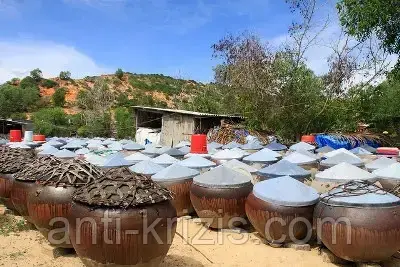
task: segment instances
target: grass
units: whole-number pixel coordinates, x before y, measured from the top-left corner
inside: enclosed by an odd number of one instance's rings
[[[13,233],[16,233],[29,230],[29,226],[24,219],[15,217],[15,216],[7,214],[3,214],[5,215],[0,215],[0,236],[8,236]]]

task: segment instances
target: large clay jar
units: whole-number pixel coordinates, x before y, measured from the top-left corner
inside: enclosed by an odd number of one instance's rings
[[[171,196],[170,192],[152,181],[148,177],[131,173],[127,168],[121,168],[121,172],[114,170],[106,173],[105,178],[95,183],[92,183],[77,190],[69,217],[70,235],[73,246],[78,255],[86,266],[139,266],[143,267],[150,266],[158,266],[166,255],[172,242],[176,229],[176,212],[170,201]],[[107,217],[107,224],[103,222]]]
[[[173,198],[172,203],[175,208],[177,212],[178,217],[190,214],[194,212],[194,209],[190,199],[190,188],[193,181],[193,177],[199,174],[199,171],[182,166],[178,164],[173,164],[152,176],[152,180],[171,191],[174,195],[174,200]]]
[[[306,170],[295,164],[285,160],[281,160],[281,161],[266,167],[262,169],[257,172],[259,180],[263,181],[264,180],[285,176],[289,176],[301,182],[305,182],[303,181],[311,177],[311,172]]]
[[[245,175],[239,172],[224,166],[220,166],[210,171],[194,177],[191,188],[190,197],[197,214],[209,227],[218,229],[235,227],[246,223],[245,202],[253,187],[251,180],[251,176]]]
[[[302,243],[308,242],[312,236],[312,225],[314,208],[316,203],[318,202],[319,196],[316,190],[288,176],[285,176],[260,182],[254,185],[253,191],[247,199],[245,207],[248,219],[262,237],[272,244],[279,244],[287,242]]]
[[[68,234],[68,226],[66,218],[71,208],[72,200],[72,195],[78,187],[85,185],[101,176],[102,172],[97,168],[92,165],[81,160],[62,160],[59,164],[41,175],[37,182],[38,184],[36,190],[28,195],[28,212],[31,220],[37,228],[52,245],[57,247],[72,248]]]
[[[314,216],[314,223],[318,236],[327,248],[337,256],[343,259],[356,262],[378,262],[386,260],[396,253],[400,247],[400,198],[393,195],[382,190],[378,187],[369,183],[360,181],[353,181],[340,186],[322,195],[315,209]]]
[[[0,201],[2,201],[8,209],[16,211],[12,203],[11,198],[11,192],[14,181],[14,174],[24,168],[25,165],[34,160],[34,154],[33,150],[21,149],[13,149],[6,147],[2,147],[0,159]]]

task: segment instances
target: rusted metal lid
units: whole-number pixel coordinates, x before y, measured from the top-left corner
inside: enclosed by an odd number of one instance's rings
[[[198,176],[194,177],[193,182],[194,184],[205,187],[220,188],[239,188],[244,186],[251,185],[251,176],[248,176],[236,171],[222,165]]]
[[[297,207],[307,206],[316,204],[319,199],[319,195],[317,191],[313,188],[288,176],[284,176],[273,179],[266,180],[255,184],[253,190],[254,196],[266,202],[284,206]]]
[[[351,207],[381,207],[400,206],[400,198],[383,190],[377,186],[370,183],[363,181],[358,180],[348,182],[333,189],[328,192],[321,195],[320,201],[328,205],[336,206]]]
[[[141,175],[130,173],[126,168],[122,168],[119,170],[114,170],[106,174],[106,176],[98,181],[91,183],[76,190],[73,196],[73,200],[76,202],[85,204],[91,206],[113,207],[126,209],[126,208],[142,206],[158,203],[172,199],[172,195],[170,191],[153,182],[150,178]],[[118,175],[118,179],[114,178]]]

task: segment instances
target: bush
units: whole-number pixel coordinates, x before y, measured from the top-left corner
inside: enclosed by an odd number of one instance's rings
[[[7,118],[14,113],[20,113],[29,111],[31,108],[35,107],[40,99],[39,91],[37,88],[33,87],[23,89],[19,87],[17,87],[10,85],[6,84],[0,87],[0,117]]]
[[[20,86],[22,88],[37,87],[38,84],[32,77],[28,76],[24,78],[20,81],[19,87]]]
[[[78,129],[78,134],[87,137],[110,137],[111,133],[111,115],[109,112],[105,112],[101,114],[91,111],[85,111],[86,123],[86,125]]]
[[[10,115],[10,118],[14,120],[26,120],[27,118],[26,114],[24,113],[14,113]]]
[[[52,80],[47,79],[43,79],[41,83],[42,86],[46,88],[53,88],[59,85],[58,84],[58,83]]]
[[[35,69],[30,72],[30,76],[37,82],[40,82],[42,79],[42,71],[38,68]]]
[[[121,80],[122,80],[124,73],[122,69],[120,68],[119,67],[115,73],[116,77]]]
[[[20,79],[18,78],[12,78],[8,83],[11,85],[18,86],[20,82]]]
[[[61,71],[59,75],[59,78],[62,80],[70,80],[71,78],[71,73],[68,71]]]
[[[57,89],[56,90],[52,97],[53,105],[57,107],[62,107],[64,106],[66,101],[65,102],[66,89],[62,87]]]
[[[73,130],[70,126],[68,122],[68,118],[62,109],[57,107],[58,108],[52,108],[42,109],[36,112],[32,116],[34,127],[35,132],[49,136],[69,136]]]
[[[134,137],[134,131],[135,127],[133,121],[133,115],[130,113],[128,108],[122,107],[118,107],[120,108],[115,109],[115,117],[117,134],[117,138],[121,138],[119,139],[130,137]]]

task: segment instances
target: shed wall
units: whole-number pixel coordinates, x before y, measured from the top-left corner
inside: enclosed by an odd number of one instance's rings
[[[194,133],[195,128],[194,117],[190,116],[175,114],[164,114],[162,119],[161,144],[167,146],[173,146],[177,145],[181,141],[186,140],[190,140],[190,135]]]

